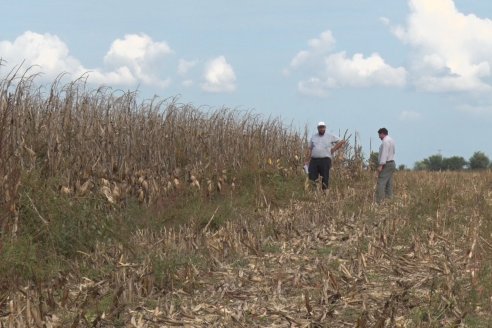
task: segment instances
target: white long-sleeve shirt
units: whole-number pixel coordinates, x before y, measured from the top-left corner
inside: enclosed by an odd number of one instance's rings
[[[380,165],[384,165],[389,161],[394,161],[395,155],[395,143],[393,139],[388,136],[390,135],[386,135],[383,139],[379,149],[379,163]]]

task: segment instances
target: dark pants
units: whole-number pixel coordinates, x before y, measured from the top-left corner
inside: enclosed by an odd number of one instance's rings
[[[309,179],[312,181],[316,181],[320,175],[322,178],[322,189],[324,190],[328,188],[329,182],[329,173],[331,166],[331,158],[328,157],[324,158],[311,158],[309,165]]]

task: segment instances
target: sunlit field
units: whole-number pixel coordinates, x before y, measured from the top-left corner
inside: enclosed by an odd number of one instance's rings
[[[374,204],[375,174],[367,168],[355,133],[344,134],[350,145],[335,158],[329,193],[310,189],[302,169],[306,136],[283,124],[280,119],[267,119],[253,113],[227,109],[198,108],[171,98],[139,101],[137,95],[108,89],[88,90],[82,79],[65,85],[57,81],[47,88],[35,88],[34,79],[13,76],[0,82],[0,187],[1,213],[0,284],[0,325],[7,327],[452,327],[492,327],[492,175],[491,171],[462,172],[422,172],[400,171],[395,174],[395,198],[381,205]]]

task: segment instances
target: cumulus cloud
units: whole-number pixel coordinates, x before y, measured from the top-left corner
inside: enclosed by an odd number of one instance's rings
[[[492,21],[488,19],[482,19],[473,14],[466,15],[458,11],[452,0],[409,0],[410,13],[405,26],[396,26],[392,28],[393,32],[401,41],[410,46],[413,53],[412,73],[415,85],[422,90],[434,92],[469,91],[490,91],[491,85],[486,81],[491,77],[492,54]]]
[[[291,61],[289,67],[285,72],[289,74],[294,71],[311,72],[309,77],[301,80],[298,84],[298,88],[300,92],[307,95],[324,96],[328,94],[331,89],[342,87],[359,87],[382,86],[400,87],[405,85],[406,81],[407,73],[406,69],[402,67],[393,67],[385,62],[385,61],[378,53],[374,53],[366,57],[360,53],[356,53],[350,57],[344,52],[332,52],[336,41],[331,32],[332,31],[325,31],[317,38],[308,41],[309,49],[299,51]]]
[[[32,66],[31,73],[41,72],[44,80],[51,80],[62,73],[67,73],[72,78],[76,78],[88,72],[88,82],[101,84],[134,86],[139,83],[162,88],[166,87],[170,82],[169,78],[163,78],[163,73],[160,69],[164,60],[172,51],[165,42],[155,42],[148,36],[144,34],[140,35],[133,34],[127,35],[122,39],[118,39],[113,42],[104,58],[105,67],[92,69],[83,66],[79,60],[70,55],[68,46],[57,36],[48,33],[43,34],[27,31],[12,41],[0,41],[0,55],[6,62],[6,71],[17,65],[23,61],[25,69]]]
[[[284,74],[289,75],[295,71],[304,75],[298,85],[301,93],[320,96],[328,94],[331,89],[339,87],[404,86],[410,82],[417,90],[429,92],[468,92],[479,94],[492,91],[492,20],[472,14],[465,14],[459,11],[453,0],[408,0],[409,13],[405,24],[393,26],[388,18],[380,17],[381,23],[389,28],[400,41],[409,47],[409,65],[405,67],[394,67],[387,63],[379,53],[369,55],[360,53],[350,54],[333,51],[336,41],[330,31],[325,31],[317,38],[309,41],[307,49],[299,51],[292,59]]]
[[[309,49],[307,50],[302,50],[297,53],[295,57],[291,60],[290,67],[293,69],[297,68],[314,58],[318,58],[329,52],[335,44],[335,39],[333,36],[331,31],[325,31],[320,34],[319,38],[314,38],[308,41]]]
[[[128,34],[122,39],[118,39],[113,42],[108,52],[104,57],[104,61],[108,67],[112,68],[118,71],[122,70],[129,71],[135,79],[145,84],[164,88],[170,83],[170,79],[161,79],[163,63],[166,57],[172,53],[171,48],[164,42],[155,42],[148,36],[144,34]]]
[[[207,63],[204,74],[204,83],[202,84],[202,88],[204,91],[216,93],[219,92],[233,92],[236,88],[236,84],[235,86],[236,78],[235,73],[232,66],[227,62],[224,56],[220,56]]]
[[[80,62],[69,54],[69,50],[65,43],[59,39],[56,35],[48,34],[40,34],[29,31],[27,31],[13,41],[0,41],[0,56],[5,62],[7,70],[19,65],[23,62],[25,68],[31,67],[31,73],[43,72],[47,78],[52,79],[61,73],[65,72],[70,74],[82,71],[83,67]]]
[[[146,34],[128,34],[113,41],[103,59],[103,66],[95,68],[85,67],[77,58],[70,54],[69,48],[58,36],[47,33],[43,34],[27,31],[12,41],[5,40],[0,42],[0,57],[1,61],[0,74],[5,76],[12,68],[22,64],[21,72],[30,67],[29,74],[42,73],[40,79],[45,82],[51,82],[61,74],[67,74],[68,78],[73,79],[85,75],[89,84],[134,87],[141,85],[164,89],[171,84],[170,72],[168,66],[174,52],[166,42],[154,40]],[[201,88],[208,92],[233,92],[236,87],[236,76],[233,68],[226,60],[224,56],[220,56],[206,63]],[[180,85],[187,88],[195,86],[200,77],[194,71],[201,61],[180,59],[174,72],[177,78],[181,79]]]
[[[374,85],[391,86],[404,86],[406,77],[406,70],[402,67],[394,68],[387,64],[379,54],[375,53],[365,58],[362,54],[358,53],[349,58],[346,56],[345,52],[335,54],[331,55],[325,59],[325,64],[326,74],[332,82],[332,87],[350,86],[357,87],[366,87]]]

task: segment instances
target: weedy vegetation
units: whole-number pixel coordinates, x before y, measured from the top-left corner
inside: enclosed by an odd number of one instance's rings
[[[350,145],[336,157],[328,195],[311,189],[302,170],[306,134],[284,125],[280,119],[267,119],[247,110],[197,108],[173,98],[138,101],[137,93],[102,88],[90,91],[82,78],[64,85],[59,78],[49,88],[37,87],[34,77],[13,72],[0,83],[0,326],[5,327],[288,327],[488,327],[492,325],[492,172],[396,172],[396,198],[378,207],[373,201],[375,180],[373,171],[367,170],[356,135],[344,134]]]

